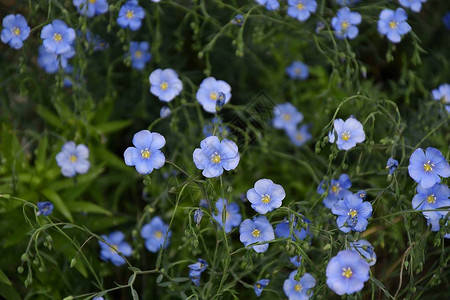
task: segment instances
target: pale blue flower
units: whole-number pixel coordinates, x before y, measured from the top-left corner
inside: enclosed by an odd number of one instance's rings
[[[66,23],[57,19],[52,21],[52,23],[46,25],[42,28],[40,37],[43,39],[43,44],[47,51],[54,53],[59,55],[73,50],[72,44],[75,40],[76,34],[74,29],[68,27]]]
[[[219,198],[215,205],[217,210],[217,214],[213,215],[213,218],[218,222],[220,226],[224,227],[225,232],[228,233],[235,227],[239,226],[242,219],[242,215],[238,212],[240,211],[238,203],[228,203],[227,199]],[[225,221],[225,225],[223,225],[223,218]],[[223,214],[225,209],[225,219]]]
[[[278,1],[279,0],[256,0],[257,3],[261,5],[265,5],[266,9],[270,11],[276,10],[278,9],[280,5]]]
[[[56,160],[59,167],[61,167],[61,173],[66,177],[72,177],[78,174],[85,174],[89,170],[90,164],[88,160],[89,154],[89,150],[84,144],[76,145],[74,141],[70,141],[65,143],[62,147],[60,152],[56,155]]]
[[[169,244],[172,233],[169,229],[169,226],[165,224],[159,216],[155,216],[150,222],[144,225],[141,229],[140,235],[145,241],[145,245],[148,251],[155,253],[159,251],[164,244],[165,249]]]
[[[353,194],[350,194],[345,196],[343,200],[339,200],[339,201],[335,203],[332,209],[333,214],[337,215],[337,224],[339,229],[345,233],[352,231],[357,232],[363,232],[366,228],[368,224],[368,219],[372,213],[372,205],[368,202],[363,200],[359,197]]]
[[[77,7],[77,10],[80,14],[85,15],[88,17],[93,17],[93,16],[106,13],[108,10],[108,5],[107,0],[73,0],[73,5]]]
[[[283,284],[283,289],[285,294],[289,300],[306,300],[312,297],[313,293],[311,289],[315,286],[316,282],[315,278],[310,274],[306,273],[297,281],[295,278],[297,274],[298,270],[294,270],[296,271],[291,272],[288,279],[285,280]]]
[[[145,15],[145,10],[139,6],[137,0],[130,0],[123,4],[120,9],[117,20],[118,25],[123,28],[129,27],[132,31],[136,31],[141,27],[142,21]]]
[[[378,22],[378,30],[382,35],[386,35],[389,40],[394,43],[399,43],[401,40],[401,36],[411,31],[411,26],[406,22],[407,18],[407,15],[404,9],[398,7],[396,11],[394,11],[389,9],[385,9],[381,11],[380,16]]]
[[[100,258],[105,261],[109,261],[116,266],[120,266],[125,264],[125,260],[117,253],[119,252],[126,257],[131,256],[132,252],[132,248],[125,240],[125,235],[120,231],[115,231],[110,234],[100,236],[109,244],[99,241],[100,248]]]
[[[305,21],[310,17],[311,13],[315,12],[317,8],[317,4],[316,0],[288,0],[288,5],[287,14],[292,17],[295,18],[300,21]]]
[[[24,42],[28,37],[30,33],[30,28],[27,23],[26,19],[20,14],[15,15],[11,14],[4,17],[2,22],[1,41],[6,44],[8,44],[14,49],[18,49],[22,48]]]
[[[311,140],[312,136],[310,132],[309,131],[309,125],[303,125],[299,127],[301,128],[295,129],[289,129],[286,131],[288,136],[293,144],[298,147],[300,147],[310,140]]]
[[[150,92],[164,102],[168,102],[172,101],[175,97],[179,95],[182,90],[183,85],[176,72],[172,69],[156,69],[151,73],[149,77],[149,81],[151,85]]]
[[[330,136],[329,134],[329,141],[334,144],[335,139],[334,134],[337,134],[337,139],[336,144],[339,150],[348,150],[356,146],[357,143],[362,143],[365,139],[365,134],[363,129],[363,125],[354,117],[349,117],[345,122],[341,119],[334,119],[334,130]]]
[[[246,196],[250,203],[252,203],[251,207],[257,212],[261,214],[265,214],[278,208],[282,205],[282,200],[285,198],[286,194],[282,186],[278,184],[273,183],[273,181],[269,179],[260,179],[255,183],[254,188],[248,189]]]
[[[47,201],[43,201],[45,202],[37,202],[38,211],[37,213],[38,217],[39,215],[48,216],[53,212],[54,206],[51,202]]]
[[[428,0],[399,0],[400,5],[401,5],[404,7],[409,8],[413,11],[416,12],[420,12],[422,7],[422,3],[424,3]]]
[[[441,181],[440,176],[444,178],[450,177],[450,166],[441,152],[437,149],[432,147],[428,147],[425,152],[420,148],[416,149],[410,158],[410,162],[408,168],[409,175],[413,179],[418,183],[424,188],[430,188]]]
[[[445,106],[446,110],[450,113],[450,84],[442,84],[436,89],[432,90],[432,95],[435,101],[441,101]]]
[[[170,116],[171,114],[171,109],[169,107],[165,106],[163,106],[160,111],[160,117],[162,118],[166,118]]]
[[[138,42],[132,41],[131,43],[130,41],[130,46],[128,55],[131,57],[131,64],[134,69],[141,70],[145,67],[146,63],[150,61],[152,56],[149,51],[149,47],[150,47],[148,42]]]
[[[303,119],[303,114],[297,110],[295,106],[288,102],[276,105],[273,110],[274,117],[273,122],[273,126],[278,129],[292,130],[296,128],[296,127]]]
[[[231,86],[223,80],[217,80],[213,77],[209,77],[204,79],[200,85],[199,89],[196,94],[196,99],[202,106],[204,110],[210,113],[216,113],[216,103],[219,98],[219,93],[223,93],[225,96],[225,104],[229,102],[231,98]]]
[[[263,290],[270,282],[270,280],[268,279],[262,279],[258,281],[257,281],[254,286],[254,290],[257,297],[260,297]]]
[[[256,243],[262,242],[266,242],[275,239],[275,235],[272,226],[269,222],[265,216],[259,216],[252,219],[254,220],[247,219],[242,222],[240,226],[240,241],[246,246]],[[252,247],[257,253],[261,253],[265,252],[269,248],[269,244],[265,243],[260,245],[253,245]]]
[[[335,31],[335,35],[339,38],[344,38],[353,39],[357,36],[359,31],[357,25],[361,23],[361,15],[356,12],[351,12],[348,7],[342,7],[337,13],[336,17],[333,17],[331,23]]]
[[[286,68],[286,72],[289,76],[289,77],[293,79],[304,80],[308,78],[309,74],[309,69],[307,65],[300,61],[295,61],[291,63],[291,65]]]

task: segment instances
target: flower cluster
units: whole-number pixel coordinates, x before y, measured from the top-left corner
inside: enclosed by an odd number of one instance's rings
[[[303,114],[297,110],[295,106],[288,102],[287,103],[279,104],[274,107],[273,111],[274,117],[273,122],[273,126],[278,129],[283,129],[286,133],[294,145],[298,147],[303,146],[307,141],[311,139],[311,135],[309,132],[309,125],[303,125],[299,127],[298,126],[303,120]]]

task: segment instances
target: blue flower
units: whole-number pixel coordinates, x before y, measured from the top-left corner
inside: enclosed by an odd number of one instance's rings
[[[290,258],[290,262],[296,267],[300,267],[302,258],[303,257],[298,255]]]
[[[124,256],[129,257],[132,253],[132,249],[130,245],[125,241],[124,242],[125,237],[123,233],[119,231],[113,231],[109,236],[104,235],[100,236],[109,244],[99,241],[100,248],[100,258],[104,261],[109,261],[116,266],[120,266],[125,264],[125,260],[117,253],[120,252]]]
[[[396,11],[394,11],[389,9],[385,9],[381,11],[380,16],[378,22],[378,30],[382,35],[386,35],[389,40],[394,43],[397,43],[401,41],[401,36],[407,33],[411,30],[411,26],[406,22],[407,18],[407,15],[404,9],[398,7]]]
[[[392,174],[394,173],[397,168],[399,164],[399,163],[396,159],[392,158],[389,158],[387,162],[386,167],[387,168],[389,169],[389,173]]]
[[[231,98],[231,86],[226,82],[221,80],[217,80],[213,77],[209,77],[204,79],[200,85],[199,89],[196,94],[197,101],[201,104],[204,110],[210,113],[216,113],[216,101],[218,100],[220,92],[224,93],[225,97],[225,104],[229,102]]]
[[[289,278],[284,281],[283,285],[283,289],[285,294],[289,300],[306,300],[312,297],[313,293],[310,289],[314,287],[316,283],[316,281],[312,275],[306,272],[298,281],[295,278],[298,272],[297,270],[290,273]]]
[[[240,226],[240,241],[246,246],[256,243],[261,242],[270,241],[276,238],[272,226],[269,222],[265,216],[259,216],[252,219],[254,220],[247,219],[242,222]],[[262,253],[268,250],[269,244],[266,243],[261,245],[253,245],[252,248],[258,253]]]
[[[42,45],[39,48],[38,65],[46,71],[44,72],[51,74],[56,73],[60,69],[66,69],[68,66],[68,60],[75,55],[75,51],[73,48],[69,51],[60,55],[54,53],[49,51]]]
[[[52,21],[52,23],[45,26],[43,28],[40,36],[43,40],[43,44],[47,51],[57,54],[61,54],[66,53],[74,49],[72,46],[76,36],[74,29],[68,27],[65,22],[57,19]]]
[[[269,179],[260,179],[255,183],[254,188],[248,189],[246,196],[250,203],[252,203],[251,207],[257,212],[261,214],[265,214],[278,208],[282,205],[282,200],[285,198],[286,194],[282,186],[278,184],[273,183],[273,181]]]
[[[161,100],[161,101],[168,102],[172,101],[175,97],[179,95],[182,90],[183,86],[181,81],[178,77],[177,73],[172,69],[156,69],[151,73],[149,77],[149,81],[151,85],[150,92]]]
[[[233,25],[242,26],[244,21],[244,18],[242,14],[237,14],[231,21],[231,22]]]
[[[342,7],[337,13],[336,17],[333,17],[331,23],[335,31],[335,35],[339,38],[345,38],[354,39],[358,34],[358,29],[357,25],[361,23],[361,15],[356,12],[351,12],[348,7]]]
[[[128,147],[124,153],[124,159],[127,166],[135,166],[137,172],[142,175],[149,174],[155,169],[161,168],[165,162],[165,157],[160,149],[166,144],[165,138],[161,134],[153,132],[153,133],[147,130],[141,130],[134,135],[132,142],[135,147]]]
[[[371,243],[366,240],[362,239],[359,240],[354,242],[350,242],[349,245],[349,250],[352,250],[358,252],[365,261],[368,262],[368,265],[371,266],[375,265],[377,258],[375,251],[374,253],[374,248],[371,244]]]
[[[325,191],[325,189],[328,189],[328,194],[323,201],[323,203],[327,208],[331,209],[338,200],[343,199],[347,195],[352,193],[348,190],[352,185],[348,175],[346,174],[341,174],[338,180],[332,179],[330,186],[326,185],[323,189],[324,184],[323,182],[318,186],[317,192],[322,195]]]
[[[447,111],[450,112],[450,84],[442,84],[436,89],[432,90],[432,95],[435,101],[442,101],[443,105],[444,104]]]
[[[172,233],[169,229],[169,226],[164,223],[162,219],[158,216],[156,216],[148,223],[144,225],[141,229],[140,234],[143,239],[145,239],[145,246],[148,251],[155,253],[165,244],[165,249],[169,244]]]
[[[287,134],[291,141],[295,146],[300,147],[302,146],[312,138],[312,136],[309,131],[309,125],[301,125],[299,129],[293,128],[295,129],[289,129],[287,130]]]
[[[104,298],[102,297],[95,297],[91,300],[104,300]]]
[[[345,196],[343,200],[336,202],[332,209],[333,214],[338,215],[337,222],[338,228],[342,231],[346,233],[351,232],[349,231],[361,232],[365,230],[368,224],[368,219],[372,213],[372,206],[369,202],[363,201],[358,195],[350,194]]]
[[[311,13],[315,12],[317,8],[317,4],[316,0],[288,0],[288,5],[287,14],[292,17],[297,19],[300,21],[305,21],[310,17]]]
[[[413,11],[416,12],[420,12],[422,5],[422,3],[426,2],[428,0],[399,0],[400,5],[401,5],[404,7],[409,8]]]
[[[198,227],[202,219],[204,213],[203,212],[201,209],[196,209],[194,213],[194,220],[196,223]]]
[[[304,80],[309,77],[309,69],[307,65],[300,61],[295,61],[291,63],[291,65],[286,68],[286,72],[289,76],[289,77],[293,79]]]
[[[339,295],[352,294],[359,291],[364,287],[364,283],[369,279],[369,270],[370,268],[367,262],[362,258],[358,252],[351,250],[343,250],[330,260],[326,268],[327,284],[333,291]]]
[[[72,177],[77,174],[84,174],[89,170],[90,164],[88,160],[89,155],[89,151],[87,147],[83,144],[77,145],[73,141],[69,141],[62,145],[61,151],[56,156],[56,161],[59,167],[61,167],[61,173],[66,177]]]
[[[77,10],[80,14],[85,15],[88,17],[92,17],[95,15],[103,14],[107,12],[108,10],[108,4],[106,0],[73,0],[73,5],[77,7]]]
[[[263,290],[270,282],[270,280],[268,279],[262,279],[258,281],[257,281],[254,286],[254,290],[257,297],[260,297]]]
[[[210,136],[201,141],[200,146],[202,148],[196,148],[193,153],[193,159],[195,164],[198,169],[203,170],[202,175],[208,178],[218,177],[223,173],[223,169],[229,171],[236,168],[239,162],[240,158],[237,145],[233,141],[225,139],[221,141],[215,136]]]
[[[435,148],[428,147],[425,152],[420,148],[416,149],[410,158],[410,164],[409,162],[408,170],[410,177],[418,183],[424,188],[430,188],[437,183],[438,183],[442,180],[439,176],[446,178],[450,176],[450,167],[445,158],[440,151]]]
[[[441,217],[432,218],[426,217],[427,219],[427,225],[430,226],[431,226],[431,231],[435,232],[440,231],[441,224],[439,223],[442,221],[440,220],[446,218],[443,216],[439,216]],[[450,239],[450,233],[447,233],[449,231],[446,231],[446,235],[445,233],[444,238],[449,239]],[[448,219],[446,219],[444,226],[444,227],[448,228]]]
[[[449,31],[450,29],[450,12],[447,12],[443,17],[442,19],[444,24]]]
[[[166,118],[170,116],[171,114],[171,109],[169,107],[165,106],[163,106],[160,111],[160,117],[162,118]]]
[[[225,125],[223,123],[221,118],[217,116],[213,118],[203,126],[202,132],[205,137],[213,136],[214,135],[219,137],[220,138],[227,138],[230,134],[230,129]]]
[[[336,0],[336,3],[342,6],[350,6],[354,4],[358,3],[362,0]]]
[[[297,220],[291,214],[291,220],[293,220],[293,233],[291,236],[290,227],[290,223],[288,220],[284,220],[279,224],[275,227],[275,233],[277,237],[282,238],[286,238],[291,237],[292,240],[305,240],[308,235],[312,236],[312,235],[309,230],[309,226],[310,220],[303,218],[303,223],[307,224],[306,228],[301,228],[300,230],[296,229],[297,224]]]
[[[280,6],[278,0],[256,0],[257,3],[261,5],[265,5],[266,9],[270,11],[277,10]]]
[[[423,214],[427,219],[436,219],[447,216],[448,211],[444,210],[437,210],[437,209],[450,206],[450,190],[447,185],[443,184],[436,184],[430,188],[424,188],[418,184],[417,189],[417,193],[412,200],[412,205],[413,209],[420,211],[424,209]]]
[[[201,273],[205,271],[208,265],[208,264],[205,260],[201,259],[198,259],[198,262],[193,264],[191,264],[188,266],[190,270],[189,272],[189,276],[194,284],[197,286],[201,285],[200,284],[200,279]]]
[[[363,125],[354,117],[349,117],[345,122],[341,119],[334,119],[334,130],[330,136],[329,134],[329,141],[334,144],[335,138],[335,132],[338,137],[336,144],[339,150],[348,150],[356,146],[357,143],[362,143],[365,139],[365,134],[363,129]]]
[[[276,105],[273,110],[274,117],[273,122],[273,126],[278,129],[282,129],[289,130],[295,129],[298,124],[303,120],[303,114],[297,110],[295,106],[288,102],[286,103]]]
[[[130,41],[130,46],[128,55],[131,57],[131,64],[134,69],[141,70],[145,67],[146,63],[150,61],[152,56],[149,52],[149,43],[147,42],[138,42],[132,41],[131,43]]]
[[[125,28],[129,27],[132,31],[136,31],[141,27],[142,21],[145,15],[144,9],[138,5],[138,0],[129,0],[123,5],[121,7],[118,15],[117,22],[120,27]]]
[[[366,198],[367,194],[367,192],[363,190],[359,190],[356,194],[358,197],[364,200]]]
[[[37,213],[38,217],[39,215],[48,216],[53,212],[54,206],[51,202],[47,201],[45,202],[37,202],[38,211]]]
[[[11,14],[4,17],[2,23],[3,28],[1,32],[1,41],[6,44],[8,44],[14,49],[18,49],[22,48],[24,42],[28,37],[30,33],[30,28],[27,23],[26,19],[20,14],[15,15]]]
[[[238,212],[240,211],[238,203],[230,203],[225,199],[219,198],[215,205],[217,210],[217,214],[213,215],[213,218],[218,222],[220,226],[224,227],[225,233],[229,233],[233,228],[238,226],[241,222],[242,218],[241,214]],[[225,217],[225,226],[224,226],[222,221]],[[225,216],[223,218],[223,213]],[[224,212],[225,209],[225,213]]]

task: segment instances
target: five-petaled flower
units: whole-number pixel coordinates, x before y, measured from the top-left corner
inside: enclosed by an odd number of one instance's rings
[[[312,138],[312,136],[310,132],[309,133],[309,129],[310,125],[306,124],[299,127],[300,128],[289,129],[286,131],[288,136],[293,144],[298,147],[302,146]]]
[[[347,195],[352,193],[348,190],[352,185],[349,176],[346,174],[341,174],[338,180],[332,179],[330,185],[328,186],[327,182],[322,181],[318,186],[317,191],[320,195],[324,193],[327,188],[328,190],[328,195],[324,198],[323,203],[327,208],[331,209],[335,203],[339,200],[343,199]]]
[[[437,183],[438,183],[442,180],[439,176],[446,178],[450,176],[450,167],[448,163],[445,158],[440,151],[432,147],[428,147],[425,152],[420,148],[416,149],[411,156],[409,165],[408,170],[410,177],[418,183],[424,188],[430,188]]]
[[[432,95],[435,101],[441,101],[445,106],[446,110],[450,113],[450,84],[446,84],[448,83],[440,85],[437,89],[432,90]]]
[[[153,132],[153,133],[147,130],[141,130],[134,135],[132,142],[135,147],[128,147],[124,153],[124,159],[127,166],[135,166],[137,172],[143,175],[151,173],[154,169],[160,169],[165,164],[165,157],[160,149],[166,144],[165,138],[161,134]]]
[[[282,205],[282,200],[285,198],[286,194],[282,186],[278,184],[273,183],[273,181],[269,179],[260,179],[255,183],[254,188],[248,189],[246,196],[250,203],[252,203],[251,207],[257,212],[261,214],[265,214],[278,208]]]
[[[311,13],[315,12],[317,8],[317,4],[316,0],[288,0],[288,5],[287,14],[292,17],[295,18],[300,21],[305,21],[310,17]]]
[[[69,141],[62,145],[61,151],[56,156],[56,160],[59,167],[61,167],[61,173],[66,177],[72,177],[77,174],[84,174],[89,170],[90,164],[88,160],[89,155],[89,151],[87,147],[83,144],[77,145],[73,141]]]
[[[301,80],[305,80],[309,75],[309,69],[307,65],[300,61],[294,61],[286,68],[286,72],[290,78],[295,79]]]
[[[241,222],[242,218],[241,214],[238,212],[240,211],[238,203],[228,203],[227,199],[219,198],[215,205],[217,210],[217,214],[213,215],[213,218],[218,222],[220,226],[224,227],[225,232],[228,233],[235,227],[239,226]],[[225,225],[223,225],[223,220],[225,221]]]
[[[205,271],[208,265],[208,263],[204,260],[200,258],[197,262],[188,266],[189,268],[189,277],[196,286],[199,286],[200,284],[200,277],[203,271],[204,272]]]
[[[159,216],[155,216],[150,222],[144,225],[141,229],[140,233],[141,237],[145,240],[145,246],[148,251],[155,253],[162,247],[166,248],[169,244],[172,233],[169,229],[169,226],[165,224]]]
[[[450,190],[448,186],[444,184],[436,184],[430,188],[424,188],[418,184],[417,189],[417,193],[412,200],[412,205],[413,209],[418,210],[423,210],[423,215],[428,219],[438,219],[446,216],[449,210],[438,210],[439,208],[446,207],[450,207]]]
[[[93,17],[93,16],[106,13],[108,10],[108,5],[107,0],[73,0],[73,5],[77,7],[77,10],[80,14],[85,15],[88,17]]]
[[[265,216],[259,216],[252,219],[247,219],[242,222],[240,226],[240,241],[246,246],[256,243],[262,242],[266,242],[275,239],[274,229]],[[250,246],[258,253],[262,253],[268,250],[269,243]]]
[[[151,59],[152,56],[149,51],[149,47],[150,47],[148,42],[138,42],[132,41],[131,43],[130,41],[129,55],[131,58],[131,64],[133,68],[138,70],[142,70],[145,66]]]
[[[311,231],[310,233],[309,226],[310,220],[303,218],[302,223],[306,226],[302,226],[300,230],[297,227],[297,218],[292,215],[291,215],[290,219],[293,220],[292,229],[292,235],[291,232],[291,225],[290,221],[286,220],[284,220],[275,227],[275,233],[277,237],[282,238],[286,238],[291,237],[292,240],[305,240],[308,235],[312,236]]]
[[[149,81],[151,85],[150,92],[154,95],[159,98],[159,100],[164,102],[168,102],[172,101],[175,97],[179,95],[183,88],[182,81],[178,77],[177,73],[172,69],[157,69],[152,72],[149,77]]]
[[[294,130],[299,123],[303,120],[303,114],[297,110],[295,106],[288,102],[276,105],[273,110],[274,117],[273,122],[273,126],[278,129],[284,129],[287,131]]]
[[[337,224],[340,230],[346,233],[350,232],[351,230],[357,232],[361,232],[365,230],[368,224],[368,219],[372,213],[372,205],[368,202],[363,200],[355,194],[348,194],[343,199],[336,202],[332,208],[333,214],[337,215]]]
[[[261,5],[265,5],[266,9],[270,11],[272,11],[277,10],[280,6],[278,0],[256,0],[257,3]]]
[[[224,169],[228,171],[236,168],[239,162],[240,158],[237,145],[233,141],[226,139],[220,141],[218,137],[214,136],[210,136],[201,141],[200,148],[196,148],[193,153],[193,159],[195,164],[198,169],[203,170],[202,175],[208,178],[218,177],[222,174]]]
[[[120,266],[125,264],[125,260],[119,254],[119,252],[126,257],[130,256],[132,253],[132,248],[125,240],[125,235],[120,231],[115,231],[110,234],[100,236],[107,242],[99,241],[100,248],[100,258],[105,261],[109,261],[116,266]]]
[[[45,25],[42,29],[40,37],[43,39],[43,44],[47,51],[60,55],[69,52],[73,49],[72,45],[75,40],[76,35],[74,29],[68,27],[65,22],[60,20],[56,19],[50,24]]]
[[[56,73],[59,69],[63,69],[65,72],[70,66],[67,61],[76,54],[73,48],[67,52],[60,55],[54,53],[49,51],[42,45],[38,48],[38,65],[46,71],[44,72],[51,74]]]
[[[410,9],[415,12],[420,12],[420,11],[422,7],[422,3],[426,2],[428,0],[399,0],[399,3],[403,6]]]
[[[411,26],[406,22],[407,18],[407,15],[404,9],[398,7],[396,11],[394,11],[389,9],[385,9],[381,11],[378,22],[378,30],[382,35],[386,35],[389,40],[394,43],[399,43],[401,40],[401,36],[408,33],[411,29]]]
[[[359,31],[357,25],[361,23],[361,15],[356,12],[351,12],[348,7],[343,7],[338,11],[336,16],[332,18],[331,23],[335,31],[335,35],[339,38],[346,38],[353,39],[357,36]]]
[[[357,143],[362,143],[365,139],[365,134],[363,129],[363,125],[354,117],[349,117],[345,122],[341,119],[334,120],[334,130],[331,131],[329,135],[329,142],[334,144],[335,140],[335,133],[338,137],[336,143],[339,150],[348,150],[356,146]]]
[[[18,49],[22,48],[24,42],[28,37],[30,33],[30,28],[27,23],[26,19],[20,14],[15,15],[11,14],[4,17],[2,23],[3,28],[1,32],[1,41],[6,44],[8,44],[14,49]]]
[[[315,286],[316,282],[315,278],[310,274],[306,273],[298,280],[295,279],[298,271],[296,270],[291,272],[288,279],[285,280],[283,284],[283,289],[285,294],[289,300],[306,300],[311,298],[313,294],[312,290],[309,290]]]
[[[257,297],[260,297],[263,290],[270,282],[270,280],[268,279],[262,279],[258,281],[257,281],[254,286],[254,290]]]
[[[225,98],[224,100],[224,104],[228,103],[231,98],[231,86],[223,80],[217,80],[213,77],[208,77],[202,81],[196,94],[196,99],[202,106],[204,110],[210,113],[216,113],[216,103],[219,99],[219,93],[223,93]]]
[[[366,240],[362,239],[359,240],[354,242],[350,242],[349,245],[349,250],[352,250],[358,252],[361,256],[364,259],[368,262],[369,266],[373,266],[376,262],[377,258],[375,251],[374,253],[374,248],[371,244],[371,243]]]
[[[138,5],[138,0],[130,0],[123,4],[120,9],[117,20],[118,25],[123,28],[129,27],[132,31],[136,31],[141,27],[142,21],[145,15],[144,9]]]
[[[337,256],[333,257],[329,262],[326,269],[327,284],[333,291],[339,295],[352,294],[360,290],[364,287],[364,283],[369,279],[369,264],[362,258],[358,252],[351,250],[343,250],[338,253]]]

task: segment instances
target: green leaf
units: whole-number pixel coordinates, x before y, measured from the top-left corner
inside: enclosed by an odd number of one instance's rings
[[[39,144],[36,155],[36,163],[35,161],[36,168],[39,173],[43,171],[45,169],[46,155],[48,143],[48,139],[47,135],[44,135]]]
[[[4,299],[13,300],[21,300],[21,298],[20,296],[15,289],[11,286],[9,286],[1,282],[0,283],[0,296],[4,298]]]
[[[67,207],[69,211],[74,212],[95,213],[111,216],[112,214],[110,211],[104,208],[93,203],[82,201],[73,201],[69,203],[67,203]]]
[[[132,287],[131,289],[131,293],[132,293],[133,300],[139,300],[139,297],[136,291],[136,289],[135,291]]]
[[[40,115],[44,120],[55,127],[59,128],[60,129],[64,129],[64,125],[62,123],[60,118],[56,115],[41,105],[37,105],[36,109],[36,113]]]
[[[95,124],[95,128],[101,133],[104,134],[114,132],[127,127],[133,122],[130,120],[120,120],[122,121],[117,121],[107,122],[96,125]]]
[[[0,268],[0,282],[2,282],[10,286],[12,286],[12,284],[8,278],[3,272]]]
[[[52,190],[48,189],[45,189],[41,191],[41,192],[45,198],[46,198],[54,204],[55,208],[63,214],[69,221],[73,222],[73,218],[69,210],[64,202],[57,193]]]

